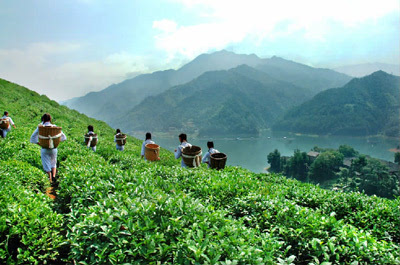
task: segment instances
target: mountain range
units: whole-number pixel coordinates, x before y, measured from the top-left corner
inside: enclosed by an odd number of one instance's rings
[[[261,60],[255,55],[244,55],[231,53],[223,50],[212,54],[204,54],[200,55],[192,61],[177,70],[170,69],[163,71],[159,71],[149,74],[143,74],[133,78],[124,81],[118,84],[114,84],[99,92],[91,92],[84,96],[62,102],[64,105],[77,110],[89,116],[103,120],[107,122],[112,122],[115,118],[116,114],[121,115],[134,107],[147,97],[159,94],[174,86],[188,82],[207,71],[229,69],[237,66],[241,64],[255,65]]]
[[[399,117],[400,99],[400,77],[388,74],[382,71],[378,71],[370,75],[362,78],[354,78],[343,87],[330,89],[320,93],[308,101],[292,109],[276,122],[272,129],[276,130],[315,134],[349,135],[358,136],[382,134],[387,136],[400,137],[399,129],[400,125]]]
[[[223,50],[215,53],[201,55],[177,70],[166,70],[138,76],[113,85],[99,92],[92,92],[82,97],[72,99],[63,103],[69,107],[75,109],[88,115],[105,121],[112,125],[127,128],[139,128],[138,124],[142,121],[143,117],[132,120],[127,117],[137,117],[136,113],[141,113],[139,105],[143,106],[144,100],[159,96],[166,97],[161,93],[169,91],[169,95],[180,88],[176,87],[180,85],[193,86],[191,82],[205,74],[207,75],[194,82],[199,86],[207,85],[205,89],[198,88],[205,93],[220,93],[220,91],[210,91],[215,90],[218,79],[222,78],[224,84],[225,94],[217,98],[216,105],[227,110],[229,105],[233,102],[239,102],[242,98],[228,97],[227,90],[234,90],[235,84],[227,80],[226,71],[244,64],[254,69],[251,70],[259,76],[265,75],[266,79],[283,82],[284,86],[290,84],[297,88],[303,96],[292,102],[288,94],[289,99],[275,97],[278,111],[262,114],[273,118],[264,119],[254,127],[258,127],[269,124],[287,108],[288,104],[300,104],[319,92],[329,88],[342,86],[349,81],[352,77],[327,69],[314,68],[278,57],[263,59],[253,54],[249,55],[237,54]],[[198,99],[196,106],[209,109],[207,100]],[[251,120],[254,118],[243,116],[243,107],[234,113],[242,120],[247,119]],[[202,121],[201,124],[214,124],[216,120],[211,119],[216,115],[206,116],[207,121]],[[162,127],[171,127],[184,128],[173,122]],[[214,82],[209,86],[203,81],[210,77]],[[212,78],[206,72],[217,71]],[[153,119],[157,119],[158,113],[151,112]],[[173,114],[176,119],[182,119],[177,112]],[[278,91],[282,88],[275,84],[274,89]],[[251,107],[247,106],[249,112],[255,111]],[[245,103],[235,103],[235,106],[240,106]],[[287,93],[287,88],[283,88],[283,94]],[[221,109],[212,111],[219,114]],[[196,115],[191,118],[196,121]],[[256,82],[263,83],[256,78]],[[248,126],[254,123],[249,121]],[[201,123],[194,122],[195,126]],[[268,102],[268,97],[263,101]],[[229,76],[233,76],[233,70]],[[252,79],[251,75],[246,77]],[[147,128],[148,131],[154,128]]]
[[[157,131],[167,131],[172,128],[192,133],[197,131],[200,135],[257,134],[260,129],[270,127],[276,119],[292,106],[300,104],[312,94],[309,89],[296,86],[288,82],[277,80],[264,73],[246,65],[242,65],[232,69],[207,72],[190,82],[172,88],[157,96],[147,98],[130,112],[116,121],[116,125],[128,131],[152,130]]]

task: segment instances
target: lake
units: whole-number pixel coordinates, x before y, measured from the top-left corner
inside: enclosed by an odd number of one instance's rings
[[[394,162],[394,153],[388,150],[399,146],[399,140],[381,137],[354,137],[332,136],[309,136],[289,134],[267,134],[254,138],[251,137],[247,138],[191,138],[188,134],[188,142],[201,147],[204,153],[208,150],[206,143],[210,140],[214,141],[215,148],[228,155],[227,164],[229,165],[240,166],[248,169],[254,172],[265,172],[265,168],[268,166],[267,159],[267,155],[275,149],[278,149],[283,156],[292,156],[295,149],[308,152],[312,148],[316,146],[324,148],[333,148],[337,149],[340,145],[346,144],[351,146],[361,153],[377,158]],[[155,134],[152,139],[162,147],[169,150],[174,151],[179,144],[178,136],[158,136]],[[143,140],[144,134],[133,133],[133,136]]]

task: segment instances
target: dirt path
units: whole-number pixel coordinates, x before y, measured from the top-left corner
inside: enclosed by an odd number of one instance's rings
[[[59,175],[58,177],[58,172],[57,172],[55,180],[54,180],[51,182],[51,186],[46,189],[46,195],[53,200],[55,200],[57,196],[57,191],[56,193],[59,184],[58,181]]]
[[[53,200],[57,199],[56,198],[56,191],[55,187],[51,186],[52,187],[48,187],[46,190],[46,195]]]

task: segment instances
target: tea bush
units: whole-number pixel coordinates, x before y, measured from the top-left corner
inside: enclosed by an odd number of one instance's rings
[[[24,162],[12,161],[0,161],[0,185],[2,188],[0,194],[0,263],[37,264],[50,263],[58,259],[59,254],[66,242],[66,238],[63,235],[63,216],[53,211],[51,205],[50,199],[44,194],[45,190],[49,185],[47,180],[41,171]]]
[[[6,138],[0,140],[0,255],[0,263],[19,264],[172,264],[400,264],[400,199],[391,200],[355,193],[347,193],[325,190],[317,186],[288,179],[279,175],[256,174],[238,167],[228,167],[221,171],[208,170],[205,166],[195,169],[182,169],[172,153],[164,149],[160,151],[161,161],[147,162],[140,158],[141,141],[128,136],[125,152],[117,151],[113,139],[114,130],[101,121],[94,120],[24,88],[0,79],[0,109],[7,109],[17,126]],[[55,124],[62,126],[68,140],[59,145],[58,162],[58,183],[56,200],[52,200],[44,194],[50,186],[40,161],[40,147],[29,143],[29,138],[44,112],[52,113]],[[96,153],[87,149],[82,140],[88,124],[93,124],[99,139]]]

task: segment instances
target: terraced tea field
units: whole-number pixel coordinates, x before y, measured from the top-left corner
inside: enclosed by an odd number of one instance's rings
[[[18,127],[0,142],[0,263],[17,264],[262,264],[400,264],[400,199],[390,200],[353,193],[341,193],[322,189],[314,185],[306,184],[277,175],[256,174],[238,167],[228,167],[222,171],[209,170],[205,167],[194,169],[181,169],[171,153],[162,149],[160,155],[162,161],[151,163],[140,160],[141,141],[129,136],[125,152],[116,151],[113,141],[114,130],[104,123],[91,119],[24,88],[0,79],[0,110],[7,109]],[[44,112],[52,113],[54,123],[62,127],[68,139],[58,147],[58,185],[55,189],[56,196],[53,200],[45,194],[50,185],[41,165],[40,147],[29,143],[29,138]],[[92,124],[99,137],[97,153],[90,151],[83,145],[83,137],[88,124]]]

